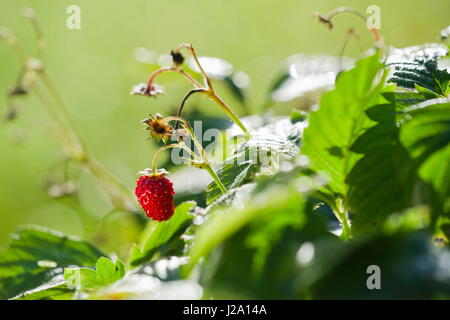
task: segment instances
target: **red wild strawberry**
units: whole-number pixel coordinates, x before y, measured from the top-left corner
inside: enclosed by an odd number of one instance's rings
[[[174,214],[174,206],[173,197],[174,193],[172,182],[161,174],[156,175],[148,175],[140,176],[137,182],[135,193],[139,203],[149,217],[157,221],[164,221],[169,219]]]

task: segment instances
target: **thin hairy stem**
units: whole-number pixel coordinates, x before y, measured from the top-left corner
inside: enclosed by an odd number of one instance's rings
[[[179,73],[181,74],[191,82],[193,83],[195,87],[200,88],[202,87],[201,84],[187,73],[180,67],[179,69]]]
[[[357,10],[351,7],[338,7],[326,15],[325,16],[319,15],[318,16],[320,21],[326,23],[331,29],[332,25],[331,21],[333,17],[342,13],[350,13],[358,17],[363,20],[367,27],[374,37],[375,43],[377,47],[381,47],[382,45],[382,40],[376,28],[371,28],[367,26],[367,16],[366,16]]]
[[[163,151],[171,148],[180,147],[180,146],[177,142],[176,144],[172,144],[164,146],[158,149],[154,154],[152,160],[152,172],[155,173],[157,172],[157,160],[159,156]]]
[[[189,123],[185,119],[175,116],[164,118],[164,122],[176,121],[182,123],[183,128],[185,129],[193,141],[200,155],[198,158],[183,142],[177,144],[173,144],[160,148],[155,154],[153,158],[152,167],[153,172],[156,172],[156,159],[161,152],[169,148],[180,147],[188,151],[194,158],[196,160],[205,168],[219,187],[224,195],[228,191],[212,168],[207,157],[206,152],[196,137],[194,132],[192,128]]]
[[[13,48],[18,58],[24,66],[26,66],[28,57],[24,51],[21,43],[13,32],[8,29],[4,27],[0,27],[0,39],[3,38],[5,42]]]
[[[147,86],[146,91],[147,93],[151,91],[153,83],[156,77],[161,74],[167,72],[177,72],[182,75],[190,82],[196,87],[201,87],[200,83],[192,77],[179,67],[165,67],[167,68],[162,68],[155,71],[149,78],[147,82]]]
[[[58,116],[54,118],[61,123],[67,133],[71,138],[77,146],[78,151],[78,155],[72,155],[78,160],[83,160],[87,155],[86,149],[82,141],[70,114],[68,112],[64,102],[58,91],[53,83],[45,71],[43,71],[38,73],[49,94],[54,102],[54,111]]]
[[[196,93],[203,92],[208,92],[208,90],[203,88],[198,88],[194,89],[191,89],[183,98],[178,109],[177,116],[177,117],[181,117],[184,107],[189,97]],[[177,129],[179,124],[179,121],[177,121],[175,125],[175,129]]]
[[[37,17],[33,9],[29,8],[24,8],[22,14],[26,19],[30,21],[32,25],[35,32],[38,52],[38,57],[43,61],[45,61],[45,48],[46,44],[42,28],[38,18]]]
[[[216,184],[220,189],[223,195],[227,193],[227,189],[226,188],[223,184],[220,179],[210,165],[211,164],[206,164],[205,167],[208,172],[215,182]]]
[[[247,137],[250,136],[250,133],[241,121],[237,116],[225,102],[214,92],[210,92],[209,95],[210,98],[222,107],[227,114],[241,129]]]
[[[203,68],[199,61],[198,57],[195,50],[191,44],[188,44],[184,43],[186,44],[181,44],[174,50],[177,52],[183,48],[187,49],[192,56],[197,67],[203,79],[204,83],[205,86],[209,89],[213,91],[214,91],[214,89],[212,83]]]
[[[172,116],[164,118],[163,122],[166,123],[172,121],[176,121],[182,123],[183,128],[187,131],[193,141],[195,146],[198,150],[202,158],[206,158],[206,153],[203,148],[201,143],[200,143],[196,137],[194,132],[188,121],[180,117],[176,116]]]
[[[340,66],[340,70],[343,70],[344,66],[344,54],[347,47],[351,39],[354,38],[356,39],[360,51],[363,51],[361,45],[359,37],[356,31],[352,28],[348,30],[347,35],[345,39],[339,54]]]

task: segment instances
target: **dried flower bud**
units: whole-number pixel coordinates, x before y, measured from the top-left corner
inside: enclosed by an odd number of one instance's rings
[[[173,51],[172,49],[171,54],[173,62],[176,66],[183,64],[184,60],[184,59],[183,55],[179,52]]]
[[[324,24],[331,30],[333,27],[333,25],[330,19],[329,19],[323,15],[317,12],[315,15],[317,17],[318,21]]]

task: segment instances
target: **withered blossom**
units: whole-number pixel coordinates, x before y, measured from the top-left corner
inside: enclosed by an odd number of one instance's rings
[[[157,84],[152,84],[150,90],[147,85],[148,84],[142,83],[139,84],[134,86],[133,87],[130,93],[130,94],[135,95],[139,95],[152,97],[156,97],[157,95],[164,94],[164,92],[163,87]]]
[[[166,143],[172,135],[173,131],[173,128],[168,124],[163,121],[165,119],[159,114],[154,115],[156,116],[150,115],[150,118],[148,118],[141,121],[148,126],[145,129],[150,131],[150,137],[148,138],[155,138],[158,142],[162,139]]]

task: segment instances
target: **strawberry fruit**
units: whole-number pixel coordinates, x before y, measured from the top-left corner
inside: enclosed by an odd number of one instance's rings
[[[139,203],[149,217],[157,221],[165,221],[172,217],[174,210],[174,206],[173,197],[174,193],[172,182],[163,175],[161,173],[157,175],[148,175],[140,176],[137,182],[135,193]]]

